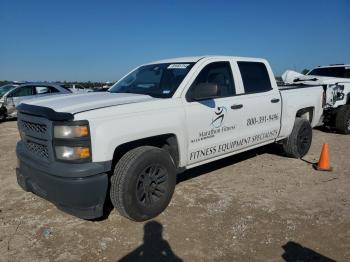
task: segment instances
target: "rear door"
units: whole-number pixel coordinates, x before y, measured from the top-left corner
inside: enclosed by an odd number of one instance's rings
[[[244,135],[241,137],[247,140],[246,147],[250,147],[276,139],[280,130],[281,102],[280,92],[276,86],[272,86],[271,81],[274,76],[271,70],[269,71],[265,63],[252,61],[237,61],[236,66],[240,76],[240,82],[244,90],[240,97],[239,103],[241,107],[239,110],[243,117],[240,126],[240,133]]]

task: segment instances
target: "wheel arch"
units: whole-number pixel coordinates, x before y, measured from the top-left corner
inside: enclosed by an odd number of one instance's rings
[[[112,169],[123,155],[127,152],[135,148],[142,146],[152,146],[164,149],[169,152],[170,156],[171,156],[176,168],[178,168],[180,160],[179,145],[178,140],[176,135],[171,133],[159,135],[139,139],[121,144],[116,147],[113,154],[112,165]]]
[[[310,123],[311,124],[314,118],[314,114],[315,108],[313,107],[304,107],[306,108],[299,109],[296,114],[296,117],[298,117],[308,120]]]

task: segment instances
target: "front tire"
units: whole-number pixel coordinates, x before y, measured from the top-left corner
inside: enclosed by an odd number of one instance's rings
[[[343,134],[350,134],[350,105],[345,105],[341,107],[337,113],[336,116],[335,124],[337,131]]]
[[[7,115],[6,108],[2,107],[0,107],[0,122],[2,122],[6,120],[7,119]]]
[[[131,150],[122,157],[115,166],[114,173],[111,178],[111,182],[110,197],[113,204],[120,214],[134,221],[144,221],[153,218],[165,210],[171,200],[176,184],[176,170],[173,162],[168,152],[160,148],[149,146],[143,146]]]
[[[297,158],[301,158],[308,153],[309,150],[312,142],[312,129],[310,124],[308,120],[301,118],[296,118],[292,132],[289,137],[284,140],[283,143],[283,148],[285,153],[288,157]]]
[[[0,114],[0,122],[2,122],[6,120],[6,115],[4,115]]]

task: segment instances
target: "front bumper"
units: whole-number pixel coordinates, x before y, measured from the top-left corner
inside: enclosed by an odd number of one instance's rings
[[[92,219],[100,217],[103,215],[103,209],[108,187],[108,175],[105,173],[100,173],[93,175],[78,177],[56,176],[42,169],[38,163],[24,157],[17,148],[18,166],[16,170],[18,184],[26,191],[31,192],[55,204],[60,209],[68,213],[83,219]],[[62,174],[68,172],[75,164],[65,164],[66,167],[61,169]],[[97,169],[93,167],[93,163],[89,163],[92,169]]]

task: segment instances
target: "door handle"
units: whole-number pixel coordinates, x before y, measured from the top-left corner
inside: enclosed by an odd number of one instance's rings
[[[241,104],[234,104],[236,105],[232,105],[231,108],[232,109],[239,109],[243,107],[243,105]]]
[[[281,99],[275,98],[271,100],[271,103],[278,103],[280,100]]]

